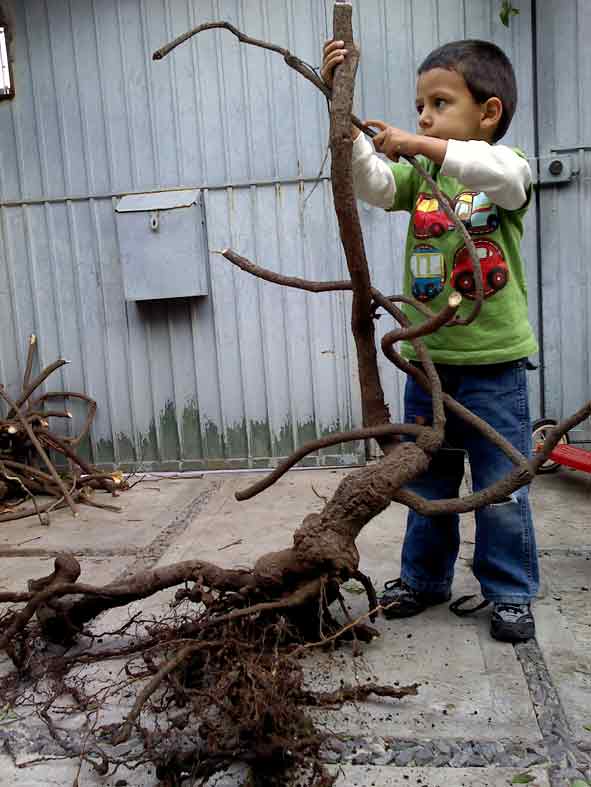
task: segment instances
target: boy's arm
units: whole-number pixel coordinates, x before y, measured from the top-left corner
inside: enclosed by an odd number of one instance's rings
[[[518,210],[527,202],[529,188],[532,181],[531,171],[528,162],[509,147],[504,145],[491,145],[484,141],[461,141],[450,139],[447,143],[447,150],[441,168],[441,174],[454,177],[464,185],[485,192],[495,204],[507,210]]]
[[[360,133],[353,141],[352,164],[353,183],[356,197],[369,204],[386,209],[392,209],[396,192],[396,185],[392,169],[387,163],[377,156],[372,145],[364,134]]]

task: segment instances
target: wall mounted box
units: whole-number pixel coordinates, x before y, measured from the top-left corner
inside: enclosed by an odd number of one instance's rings
[[[128,195],[121,197],[115,207],[117,228],[121,258],[125,299],[132,301],[138,301],[207,295],[207,249],[203,206],[199,190],[172,190],[167,191]]]

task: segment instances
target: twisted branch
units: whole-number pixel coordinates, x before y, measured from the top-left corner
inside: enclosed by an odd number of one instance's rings
[[[16,413],[16,409],[22,406],[36,389],[55,371],[61,367],[70,363],[70,361],[62,359],[58,359],[44,368],[36,378],[25,387],[23,387],[23,392],[16,401],[15,401],[8,414],[8,419],[15,417]]]
[[[46,393],[37,398],[30,403],[30,408],[34,410],[45,402],[56,399],[74,398],[85,402],[88,406],[85,421],[80,430],[79,434],[74,437],[62,438],[72,446],[78,445],[82,439],[88,434],[95,417],[97,408],[97,404],[95,400],[83,393],[71,391],[60,392],[54,391]],[[41,414],[48,418],[50,415],[62,417],[72,417],[69,412],[61,413],[51,411]]]
[[[20,405],[12,400],[4,390],[4,386],[0,385],[0,397],[5,400],[20,422],[37,452],[47,467],[52,478],[58,487],[71,510],[73,515],[77,517],[77,511],[69,492],[66,487],[33,430],[20,410]]]
[[[235,492],[235,498],[240,501],[249,499],[271,486],[292,467],[308,454],[336,444],[372,438],[376,439],[393,435],[411,435],[417,438],[427,430],[432,431],[430,428],[412,424],[386,424],[378,426],[362,428],[345,432],[338,432],[316,440],[308,442],[295,451],[278,465],[275,469],[261,480],[241,491]]]

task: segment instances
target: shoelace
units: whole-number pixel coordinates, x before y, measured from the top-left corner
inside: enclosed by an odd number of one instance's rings
[[[412,588],[404,584],[400,578],[384,582],[384,590],[386,591],[396,589],[400,589],[401,593],[412,598],[416,597],[420,594]],[[396,605],[400,605],[401,601],[393,601],[388,604],[388,608]]]
[[[482,601],[481,603],[473,607],[467,608],[463,608],[465,603],[476,597],[476,594],[462,596],[449,606],[450,611],[460,617],[466,616],[477,612],[487,607],[491,602],[487,600]],[[498,603],[495,611],[501,614],[506,611],[510,616],[518,617],[528,612],[527,605],[506,603]]]
[[[449,608],[453,613],[460,617],[467,616],[487,607],[492,602],[485,600],[476,606],[463,609],[464,604],[472,599],[478,597],[474,594],[471,595],[466,595],[459,598],[450,605]]]
[[[520,617],[528,612],[527,605],[504,603],[497,605],[496,610],[499,614],[506,613],[515,618]]]

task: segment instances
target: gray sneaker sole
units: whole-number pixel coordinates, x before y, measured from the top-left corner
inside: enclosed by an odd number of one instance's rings
[[[535,637],[535,623],[532,621],[521,624],[508,624],[501,621],[497,621],[491,620],[490,632],[492,637],[499,641],[514,643],[526,641]]]

